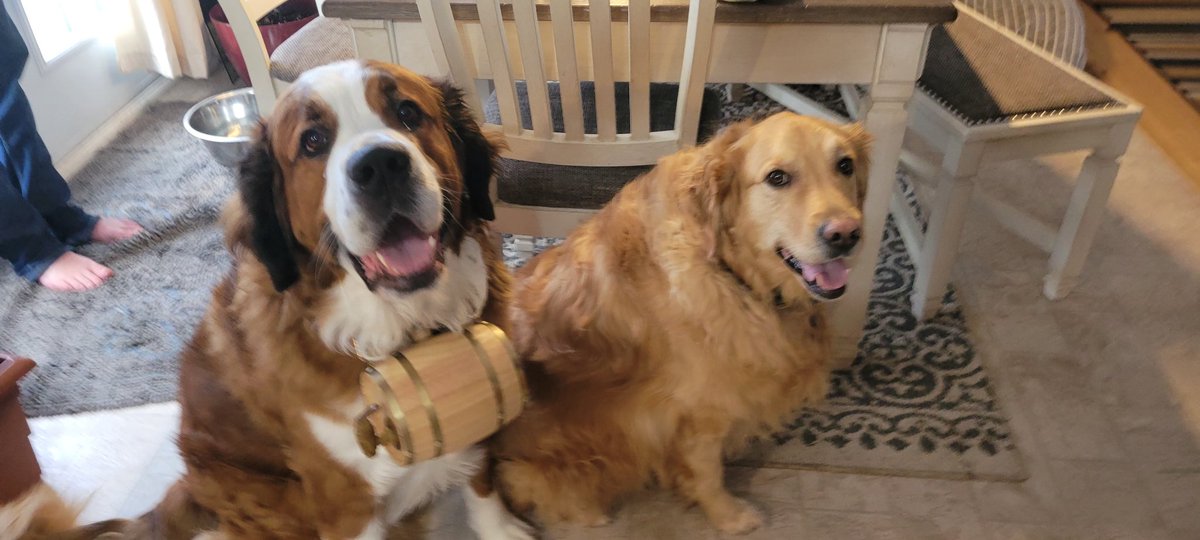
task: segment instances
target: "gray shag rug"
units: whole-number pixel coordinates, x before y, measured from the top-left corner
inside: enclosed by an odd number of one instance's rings
[[[177,357],[207,305],[212,287],[230,264],[216,222],[221,207],[234,188],[232,171],[214,162],[202,145],[184,132],[181,120],[190,103],[162,102],[153,104],[71,181],[74,201],[90,212],[132,218],[140,222],[149,232],[119,245],[86,245],[77,251],[113,268],[116,276],[103,286],[88,292],[67,294],[50,291],[19,278],[5,263],[0,268],[0,349],[32,358],[40,365],[22,381],[21,402],[30,416],[83,412],[173,400],[176,393]]]
[[[174,400],[176,390],[177,357],[207,305],[211,289],[230,265],[216,223],[220,207],[233,190],[233,171],[212,161],[202,146],[183,131],[180,121],[188,103],[156,103],[82,171],[72,183],[76,201],[93,212],[137,218],[149,233],[117,246],[86,246],[80,251],[114,268],[117,277],[96,291],[68,295],[49,292],[21,280],[6,267],[0,269],[0,348],[34,358],[40,364],[23,383],[21,401],[31,416],[71,413]],[[950,478],[1024,479],[1025,472],[1005,415],[995,399],[952,290],[938,314],[928,321],[917,321],[908,309],[913,267],[895,229],[889,223],[873,288],[868,325],[856,360],[851,369],[835,372],[827,404],[800,414],[783,432],[757,446],[743,465]],[[780,108],[757,92],[748,91],[740,101],[723,104],[726,120],[770,114]],[[522,265],[531,253],[507,238],[504,251],[510,267]],[[840,107],[836,90],[809,86],[804,92],[836,109]],[[557,239],[531,239],[536,253]]]

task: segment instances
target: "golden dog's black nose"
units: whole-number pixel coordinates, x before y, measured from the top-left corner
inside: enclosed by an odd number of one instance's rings
[[[411,164],[410,156],[405,149],[385,146],[378,146],[362,150],[352,158],[350,168],[350,177],[353,182],[361,187],[366,188],[381,185],[391,180],[405,179],[409,176]]]
[[[830,252],[830,256],[838,256],[846,254],[853,249],[861,237],[861,221],[853,218],[836,218],[828,221],[819,228],[818,233]]]

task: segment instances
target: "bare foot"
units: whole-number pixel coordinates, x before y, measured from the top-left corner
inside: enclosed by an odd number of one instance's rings
[[[129,219],[105,217],[101,217],[96,224],[91,236],[91,240],[100,243],[111,243],[126,240],[140,233],[144,230],[139,224]]]
[[[55,260],[43,273],[38,279],[39,283],[51,290],[63,292],[73,292],[89,290],[98,287],[113,275],[113,271],[109,268],[98,263],[87,257],[68,251]]]

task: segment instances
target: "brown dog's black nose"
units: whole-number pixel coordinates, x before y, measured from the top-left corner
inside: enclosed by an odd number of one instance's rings
[[[818,232],[822,240],[829,249],[831,256],[837,256],[844,255],[853,249],[861,237],[861,220],[850,218],[836,218],[826,222],[819,228]]]
[[[362,150],[352,158],[349,171],[351,180],[360,187],[367,188],[384,184],[385,179],[403,179],[408,177],[411,163],[410,158],[406,150],[392,147],[376,147]]]

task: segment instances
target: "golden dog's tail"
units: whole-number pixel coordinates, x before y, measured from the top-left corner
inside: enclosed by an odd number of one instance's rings
[[[0,507],[0,540],[14,540],[24,538],[39,538],[45,535],[73,528],[80,509],[67,504],[50,486],[40,482],[13,500]]]
[[[190,539],[204,531],[217,528],[215,517],[192,499],[181,483],[176,483],[156,507],[135,520],[114,519],[81,526],[75,526],[81,508],[67,503],[48,485],[39,483],[13,502],[0,506],[0,540],[68,540],[121,539],[125,540],[158,539]]]

